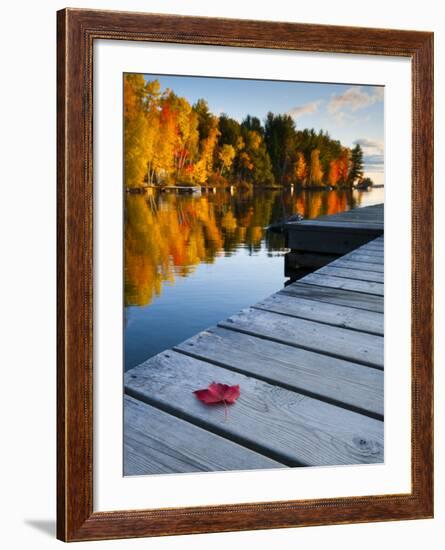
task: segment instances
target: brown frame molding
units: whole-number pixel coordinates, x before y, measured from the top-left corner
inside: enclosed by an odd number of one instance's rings
[[[58,387],[57,537],[64,541],[87,540],[277,528],[315,525],[427,518],[433,517],[433,132],[433,33],[425,32],[226,19],[70,9],[57,12],[57,51],[58,88],[57,101],[58,245]],[[93,242],[92,97],[93,41],[104,39],[214,45],[409,57],[412,61],[412,418],[412,493],[404,494],[196,507],[108,512],[93,512],[93,476],[92,463],[93,441]]]

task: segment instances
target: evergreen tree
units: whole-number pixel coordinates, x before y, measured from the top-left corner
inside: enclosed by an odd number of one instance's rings
[[[196,103],[193,105],[193,109],[196,113],[198,117],[198,129],[201,141],[207,139],[213,127],[213,115],[209,110],[207,101],[203,99],[198,99]]]
[[[251,115],[247,115],[246,117],[241,124],[241,127],[246,129],[249,130],[254,131],[261,135],[263,138],[264,136],[264,129],[260,121],[257,117],[252,117]]]
[[[275,115],[269,112],[267,116],[265,127],[265,140],[272,165],[273,173],[277,182],[281,184],[291,182],[294,178],[295,147],[296,145],[296,133],[295,124],[292,118],[288,115]]]
[[[229,117],[225,114],[221,114],[219,118],[219,129],[220,133],[219,140],[219,146],[226,145],[224,144],[230,145],[236,149],[237,148],[237,144],[241,134],[241,127],[238,121]]]
[[[360,145],[357,143],[351,152],[351,166],[348,177],[348,185],[352,186],[357,180],[361,180],[364,173],[363,152]]]
[[[255,131],[249,130],[245,138],[247,152],[251,160],[253,167],[250,173],[250,180],[255,184],[270,185],[274,183],[274,179],[270,157],[263,139],[261,135]]]

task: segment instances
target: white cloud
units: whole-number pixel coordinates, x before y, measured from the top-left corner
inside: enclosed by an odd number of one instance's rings
[[[354,112],[367,107],[379,101],[383,101],[384,87],[372,87],[370,94],[362,86],[356,86],[349,88],[341,94],[334,94],[331,98],[328,104],[328,110],[330,114],[335,115],[342,113],[346,110]]]
[[[383,141],[379,140],[374,140],[366,138],[361,138],[354,141],[354,145],[360,145],[365,153],[369,155],[374,154],[378,154],[383,155],[384,149],[384,145]]]
[[[302,116],[315,113],[318,109],[320,104],[321,104],[321,100],[310,102],[300,106],[297,106],[289,110],[287,113],[289,115],[296,119]]]
[[[366,138],[361,138],[354,141],[354,145],[360,145],[363,151],[363,158],[365,166],[368,170],[371,169],[377,172],[382,172],[384,165],[384,145],[383,141],[379,140],[374,140]]]

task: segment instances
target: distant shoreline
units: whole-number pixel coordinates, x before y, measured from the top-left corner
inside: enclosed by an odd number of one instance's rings
[[[330,186],[303,186],[292,184],[294,185],[266,185],[250,184],[249,186],[254,190],[270,190],[274,191],[293,188],[299,191],[345,191],[354,190],[359,191],[364,189],[351,188],[346,186],[334,187]],[[126,187],[125,192],[132,194],[141,194],[151,189],[161,191],[166,188],[165,186],[151,185],[142,185],[144,186],[132,187]],[[200,186],[203,191],[210,190],[224,190],[229,191],[233,188],[241,190],[246,190],[245,186],[236,184],[216,185],[210,185],[212,184]],[[375,184],[368,189],[375,189],[384,188],[385,184]],[[198,186],[190,186],[191,190]],[[172,189],[176,186],[167,186]],[[178,188],[182,188],[184,186],[178,186]]]

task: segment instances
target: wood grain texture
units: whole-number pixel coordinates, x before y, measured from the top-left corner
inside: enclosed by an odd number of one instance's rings
[[[58,374],[58,408],[59,424],[58,454],[58,507],[57,536],[63,540],[70,540],[92,514],[93,498],[92,458],[93,448],[92,411],[92,369],[93,365],[92,348],[93,336],[92,311],[93,307],[92,196],[92,174],[90,161],[92,153],[92,105],[84,101],[91,84],[91,75],[86,79],[89,53],[86,49],[81,26],[73,21],[69,11],[58,12],[58,64],[57,68],[58,90],[58,131],[57,135],[58,163]]]
[[[336,277],[325,274],[319,274],[317,271],[306,276],[298,281],[302,284],[308,284],[340,289],[349,290],[369,294],[380,296],[384,295],[384,284],[360,280]]]
[[[355,279],[367,282],[375,282],[383,284],[384,280],[384,276],[383,272],[378,272],[368,271],[357,269],[350,269],[338,266],[326,266],[317,271],[319,274],[323,275],[323,274],[351,279]]]
[[[365,245],[356,250],[352,253],[350,253],[346,255],[347,257],[357,255],[367,255],[375,257],[379,259],[379,260],[383,260],[384,256],[384,252],[382,248],[382,250],[376,250],[369,247]]]
[[[124,449],[124,476],[137,475],[220,471],[279,468],[286,468],[286,466],[173,416],[133,398],[125,394],[124,399],[124,424],[125,428]]]
[[[384,245],[383,241],[373,240],[363,246],[363,249],[369,249],[382,250],[384,249]]]
[[[307,282],[303,283],[297,282],[288,285],[281,290],[280,293],[301,297],[328,303],[372,311],[376,312],[383,313],[384,307],[382,296],[362,293],[353,291],[310,284]]]
[[[384,206],[383,202],[378,204],[368,206],[345,211],[334,214],[326,214],[318,217],[317,219],[323,220],[326,219],[351,219],[355,217],[362,219],[366,217],[380,220],[384,214]]]
[[[217,365],[251,376],[276,385],[330,402],[342,407],[361,412],[381,419],[383,415],[383,372],[354,363],[237,332],[218,327],[213,327],[194,336],[173,348],[196,358],[212,362]]]
[[[220,19],[69,9],[60,11],[57,16],[58,146],[58,338],[58,434],[57,537],[65,541],[107,539],[299,526],[433,517],[433,443],[432,436],[433,376],[432,358],[433,342],[432,308],[433,284],[433,33],[424,32]],[[93,442],[92,387],[92,290],[93,286],[92,253],[92,86],[93,44],[96,39],[164,42],[348,53],[408,57],[412,66],[412,364],[412,491],[406,494],[384,495],[178,508],[105,512],[93,512],[92,457]]]
[[[127,372],[125,376],[125,391],[130,395],[231,440],[289,466],[379,463],[383,461],[383,423],[378,420],[317,400],[211,364],[174,351],[169,350],[154,357]],[[199,401],[192,392],[196,389],[206,387],[215,379],[230,385],[240,384],[241,394],[235,405],[230,406],[227,420],[222,403],[209,407]]]
[[[371,241],[362,247],[364,249],[368,249],[383,250],[384,246],[384,242],[380,240],[376,239],[372,241]]]
[[[327,303],[286,294],[281,292],[274,294],[251,307],[258,309],[262,309],[273,312],[283,314],[345,328],[382,335],[384,330],[384,319],[383,314],[379,313],[345,306],[335,305]],[[317,271],[322,273],[323,269]]]
[[[248,308],[222,322],[218,323],[218,326],[277,341],[288,345],[292,345],[313,351],[325,353],[335,357],[348,360],[377,368],[383,369],[383,338],[379,336],[358,332],[292,317],[285,316],[262,310]]]
[[[381,265],[383,266],[384,260],[383,255],[376,255],[369,253],[357,251],[358,252],[352,252],[348,253],[344,259],[347,260],[359,261],[364,262]]]
[[[381,241],[377,240],[373,240],[363,247],[364,250],[368,249],[373,250],[371,249],[375,249],[375,251],[379,250],[383,252],[384,248],[384,244],[383,240]]]
[[[369,263],[358,260],[357,261],[340,258],[340,259],[334,261],[329,263],[329,267],[344,267],[348,269],[357,269],[361,270],[365,269],[369,272],[384,273],[384,264]]]

